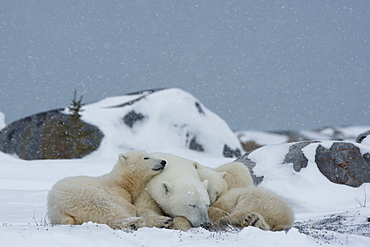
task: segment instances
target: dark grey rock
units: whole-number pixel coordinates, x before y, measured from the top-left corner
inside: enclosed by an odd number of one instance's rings
[[[365,153],[363,156],[364,160],[369,164],[370,164],[370,153]]]
[[[143,114],[139,113],[136,113],[135,111],[131,111],[127,113],[123,118],[124,123],[131,128],[133,127],[136,122],[141,121],[145,118]]]
[[[353,187],[357,187],[366,182],[370,182],[370,164],[368,160],[369,154],[362,155],[360,149],[352,143],[338,142],[334,142],[330,149],[325,148],[321,145],[318,146],[316,150],[315,161],[321,173],[327,177],[331,181],[335,183],[341,184],[345,184]]]
[[[370,130],[368,131],[367,131],[363,133],[362,133],[356,138],[356,142],[359,143],[361,143],[369,134],[370,136]]]
[[[194,135],[190,141],[189,145],[189,149],[201,152],[204,152],[204,148],[203,145],[199,144],[197,141],[196,137]]]
[[[302,149],[303,148],[312,143],[317,142],[315,141],[309,141],[305,142],[302,142],[296,143],[290,146],[289,149],[288,153],[286,155],[283,164],[292,163],[293,165],[294,170],[298,172],[303,168],[307,167],[308,161],[303,152]]]
[[[205,115],[205,113],[202,107],[199,102],[196,102],[195,105],[198,111],[201,115]]]
[[[225,143],[224,147],[223,152],[224,157],[228,157],[231,158],[236,157],[240,157],[241,155],[241,151],[237,148],[234,150],[227,145]]]
[[[281,135],[287,136],[288,137],[288,141],[286,142],[293,142],[310,141],[308,140],[310,139],[303,135],[298,132],[294,131],[270,131],[270,133]]]
[[[99,146],[104,134],[96,127],[84,122],[72,115],[63,114],[60,109],[37,114],[14,122],[0,131],[0,150],[6,153],[18,155],[22,159],[30,160],[39,159],[65,159],[80,158],[96,150]]]

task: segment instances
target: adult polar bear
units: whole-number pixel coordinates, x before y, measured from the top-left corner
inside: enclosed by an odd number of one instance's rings
[[[107,225],[114,229],[119,228],[123,228],[134,229],[145,226],[144,220],[137,216],[136,210],[133,203],[144,188],[147,182],[154,176],[160,173],[166,165],[166,161],[155,158],[143,152],[137,151],[133,151],[125,154],[120,154],[117,162],[110,173],[97,177],[91,177],[85,176],[69,177],[61,180],[54,185],[49,193],[47,199],[48,217],[52,225],[63,224],[75,225],[90,221]]]
[[[210,202],[207,192],[207,185],[208,181],[201,181],[192,161],[172,154],[164,153],[152,153],[151,155],[157,158],[166,160],[167,164],[166,169],[160,174],[152,178],[147,184],[146,188],[138,198],[135,203],[137,209],[138,215],[144,218],[148,227],[158,227],[158,223],[174,218],[171,228],[185,230],[187,230],[192,227],[208,227],[210,223],[207,212]]]

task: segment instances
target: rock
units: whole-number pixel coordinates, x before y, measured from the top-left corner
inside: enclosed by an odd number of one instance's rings
[[[288,143],[291,142],[298,142],[311,140],[304,135],[298,132],[294,131],[271,131],[271,133],[281,135],[287,136],[288,138]]]
[[[133,127],[136,122],[141,121],[145,118],[143,114],[139,113],[136,113],[135,111],[131,111],[127,113],[123,118],[124,123],[131,128]]]
[[[334,142],[330,149],[325,148],[321,145],[318,146],[316,150],[315,161],[320,172],[324,175],[331,181],[335,183],[341,184],[345,184],[349,186],[355,187],[359,187],[363,183],[370,182],[370,170],[369,153],[362,155],[360,149],[352,143],[340,142]]]
[[[67,159],[80,158],[94,151],[98,148],[103,137],[102,132],[96,127],[80,120],[74,116],[62,113],[62,109],[58,109],[37,114],[17,121],[9,125],[0,131],[0,150],[6,153],[18,155],[20,158],[28,160],[43,159]]]
[[[359,135],[358,136],[356,139],[357,144],[358,143],[361,143],[365,145],[370,145],[370,139],[369,134],[370,136],[370,130],[368,131],[367,131],[363,133],[362,133]]]
[[[196,102],[195,105],[198,111],[201,115],[205,115],[205,112],[202,107],[200,103],[198,102]]]
[[[353,187],[358,187],[363,183],[370,183],[370,153],[361,152],[360,148],[353,144],[348,142],[336,142],[332,141],[332,145],[329,149],[321,145],[321,141],[306,141],[304,142],[298,142],[289,146],[289,151],[286,153],[282,164],[293,164],[293,168],[295,172],[300,172],[309,165],[309,161],[315,161],[316,165],[320,172],[332,182],[334,183],[346,185]],[[252,175],[254,167],[260,165],[251,161],[248,157],[248,153],[237,159],[237,160],[245,164],[250,170]],[[315,152],[312,156],[306,157],[302,149],[309,145],[317,145]],[[257,177],[253,175],[253,179],[257,184],[263,180],[263,176]]]
[[[127,150],[144,150],[151,152],[176,148],[184,148],[213,155],[232,157],[240,157],[242,148],[237,138],[225,121],[205,107],[202,103],[187,92],[175,89],[161,89],[145,90],[120,96],[111,97],[88,104],[81,105],[82,97],[77,101],[75,95],[72,106],[68,107],[72,115],[63,114],[61,109],[41,113],[15,122],[4,129],[0,134],[0,150],[7,153],[16,154],[23,159],[80,158],[98,148],[104,132],[106,142],[110,147],[102,147],[100,155],[107,156]]]
[[[226,157],[231,158],[235,157],[239,157],[241,156],[241,152],[238,148],[234,149],[234,150],[229,147],[229,146],[225,144],[224,147],[223,152],[223,156]]]
[[[236,158],[241,155],[242,147],[237,137],[224,120],[208,109],[197,99],[190,94],[180,89],[174,88],[169,89],[153,90],[145,90],[120,96],[111,97],[103,99],[91,104],[85,104],[83,110],[82,119],[87,122],[97,126],[105,133],[105,137],[106,143],[114,142],[114,147],[110,147],[108,153],[125,150],[145,150],[149,152],[163,151],[183,148],[218,156],[225,155]],[[104,151],[108,150],[103,147]]]
[[[192,150],[194,150],[200,152],[204,152],[204,148],[203,145],[199,144],[197,141],[196,137],[194,136],[193,136],[190,141],[189,145],[189,149]]]
[[[249,152],[250,152],[259,148],[263,146],[264,145],[260,145],[256,143],[257,142],[250,140],[252,141],[242,142],[241,143],[241,144],[243,148],[244,151]]]
[[[313,131],[321,135],[325,136],[329,139],[332,140],[341,141],[345,139],[346,137],[345,133],[339,128],[331,126],[327,126],[327,127],[320,128]]]
[[[303,168],[307,167],[308,161],[303,152],[302,149],[303,148],[312,143],[318,142],[316,141],[309,141],[305,142],[302,142],[296,143],[292,145],[289,147],[289,151],[286,155],[283,164],[292,163],[293,165],[293,169],[298,172]]]

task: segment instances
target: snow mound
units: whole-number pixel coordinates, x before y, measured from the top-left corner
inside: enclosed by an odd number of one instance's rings
[[[226,122],[217,115],[208,109],[198,100],[188,93],[180,89],[173,88],[169,89],[144,91],[123,96],[109,97],[94,103],[85,105],[82,109],[82,120],[94,125],[98,127],[105,135],[99,149],[92,154],[93,157],[115,156],[119,153],[135,149],[142,150],[149,152],[167,152],[170,150],[176,154],[181,153],[185,150],[191,150],[188,154],[198,152],[210,156],[218,157],[227,156],[231,157],[240,155],[242,149],[239,141]]]

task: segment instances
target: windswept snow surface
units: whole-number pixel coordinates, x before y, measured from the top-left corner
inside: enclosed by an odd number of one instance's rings
[[[117,157],[90,157],[78,160],[52,160],[24,161],[9,155],[0,153],[0,234],[1,246],[52,246],[160,246],[164,247],[175,246],[281,246],[287,247],[292,246],[370,246],[370,237],[346,232],[342,233],[328,230],[317,231],[326,238],[306,235],[293,228],[287,232],[274,232],[264,231],[251,227],[245,228],[241,231],[220,232],[213,232],[199,228],[186,232],[166,229],[144,228],[131,232],[111,229],[105,225],[94,224],[90,222],[80,226],[51,226],[47,221],[46,200],[47,192],[56,181],[68,176],[85,175],[96,176],[109,172],[116,161]],[[288,145],[271,145],[261,149],[250,156],[262,166],[255,171],[265,173],[265,179],[261,186],[268,188],[283,196],[290,202],[296,213],[296,221],[319,220],[334,214],[344,214],[353,216],[357,224],[366,224],[370,213],[369,207],[363,207],[358,202],[366,202],[364,191],[370,191],[369,185],[364,185],[359,188],[353,188],[332,184],[318,172],[311,160],[306,170],[300,174],[293,172],[289,164],[279,165],[288,148]],[[212,157],[200,154],[190,157],[188,152],[184,151],[183,157],[191,158],[209,167],[215,167],[232,160],[224,158]],[[309,155],[311,150],[306,150]]]

